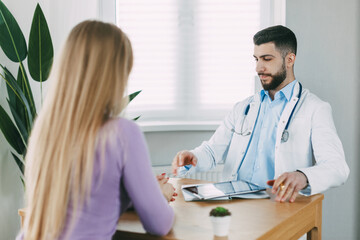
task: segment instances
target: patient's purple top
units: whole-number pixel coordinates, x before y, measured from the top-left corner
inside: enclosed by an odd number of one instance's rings
[[[72,231],[68,239],[75,240],[110,239],[115,232],[119,217],[131,204],[134,208],[140,218],[144,228],[149,233],[159,235],[163,235],[168,233],[172,226],[174,218],[174,212],[162,194],[157,181],[151,169],[151,164],[147,147],[144,137],[138,126],[134,122],[121,118],[109,121],[102,127],[98,142],[94,165],[93,182],[89,202],[81,209],[77,211],[76,222]],[[103,167],[101,164],[101,137],[106,131],[107,140],[105,144],[104,158]],[[63,239],[67,230],[71,213],[71,205],[67,210],[67,215],[66,226],[60,239]],[[19,235],[19,240],[23,237]]]

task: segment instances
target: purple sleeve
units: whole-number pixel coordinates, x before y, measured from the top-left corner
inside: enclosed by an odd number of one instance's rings
[[[22,230],[21,230],[18,234],[16,238],[16,240],[23,240],[24,238],[24,234]]]
[[[131,124],[125,129],[125,134],[123,135],[126,139],[124,154],[123,184],[143,225],[145,230],[149,233],[159,235],[166,235],[171,229],[174,219],[174,212],[163,195],[156,179],[151,169],[151,164],[147,147],[144,137],[142,133],[136,124]]]

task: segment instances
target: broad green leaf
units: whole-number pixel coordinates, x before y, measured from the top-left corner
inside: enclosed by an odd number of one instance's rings
[[[27,144],[28,136],[29,135],[28,131],[26,127],[26,120],[24,123],[23,121],[19,115],[18,115],[17,111],[13,105],[8,101],[9,106],[16,124],[22,136],[23,140],[24,143]]]
[[[139,93],[143,90],[139,90],[139,91],[133,93],[129,95],[129,104]]]
[[[140,91],[137,91],[129,95],[128,96],[129,101],[128,104],[143,90],[138,90]],[[139,119],[141,117],[139,116],[136,117],[131,120],[135,121]]]
[[[134,121],[138,120],[141,116],[141,115],[138,116],[132,119]]]
[[[28,66],[31,77],[35,80],[41,82],[45,81],[48,79],[51,68],[53,61],[53,46],[47,22],[39,4],[37,4],[34,14],[30,32],[29,40],[28,57]]]
[[[26,109],[24,104],[17,98],[16,97],[16,102],[15,106],[18,114],[22,122],[26,124],[24,125],[27,126],[28,131],[30,130],[32,126],[29,125],[29,121],[27,121],[26,114]],[[21,75],[21,70],[19,66],[17,78],[17,82],[20,87],[22,90],[28,101],[29,103],[29,98],[27,94],[25,94],[25,84],[24,80],[28,81],[25,73],[25,80],[24,79],[22,73]],[[35,116],[36,115],[32,109],[33,116]],[[31,91],[30,97],[32,97],[32,92]],[[34,102],[33,98],[30,99]]]
[[[21,61],[19,68],[18,69],[17,81],[28,102],[31,109],[31,112],[34,118],[36,117],[36,108],[34,102],[34,100],[28,77],[26,71],[22,72],[20,68],[25,69]]]
[[[23,176],[20,176],[21,181],[24,187],[25,190],[25,181]]]
[[[13,148],[17,153],[22,154],[25,152],[25,146],[19,132],[10,118],[6,112],[0,104],[0,128],[4,135],[7,141]]]
[[[27,54],[27,48],[25,39],[23,34],[17,22],[13,16],[1,0],[0,1],[0,45],[6,55],[10,60],[14,62],[18,62],[22,61],[26,58]]]
[[[15,103],[16,99],[17,99],[16,95],[13,91],[10,86],[6,84],[8,96],[11,103]],[[9,70],[5,67],[5,69],[8,71],[4,71],[5,75],[5,78],[10,78],[10,77],[14,79],[15,79],[14,77]]]
[[[28,126],[28,122],[25,115],[26,111],[25,107],[17,97],[16,95],[8,84],[6,84],[8,94],[9,98],[8,100],[11,112],[13,116],[14,116],[15,112],[18,116],[17,118],[14,117],[17,126],[20,130],[21,126],[19,125]],[[5,78],[10,78],[10,77],[14,79],[13,75],[8,71],[6,72],[5,73]],[[19,86],[23,85],[22,84],[22,77],[19,78],[19,73],[17,81]]]
[[[0,74],[0,75],[6,82],[13,91],[17,97],[25,107],[26,109],[26,115],[27,119],[29,122],[29,126],[32,126],[32,122],[35,116],[32,114],[30,106],[28,101],[17,82],[13,77],[9,71],[0,64],[0,66],[3,70],[5,73],[6,77]]]
[[[17,164],[22,174],[22,176],[24,175],[24,171],[25,165],[24,161],[18,158],[15,154],[11,152],[12,155],[15,160],[15,161]]]

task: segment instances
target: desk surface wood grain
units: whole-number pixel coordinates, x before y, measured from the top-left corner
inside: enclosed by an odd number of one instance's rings
[[[204,183],[204,181],[189,179],[179,179],[175,178],[169,180],[176,188],[179,195],[174,202],[169,203],[174,208],[175,216],[175,221],[172,229],[168,235],[160,237],[150,235],[145,232],[137,215],[134,211],[127,212],[121,216],[117,227],[118,231],[115,236],[116,239],[223,239],[244,239],[248,240],[253,239],[265,240],[278,239],[297,239],[309,231],[308,239],[321,239],[321,220],[323,195],[319,194],[309,197],[299,196],[294,203],[280,203],[275,201],[273,197],[270,199],[261,199],[243,200],[239,199],[216,201],[185,202],[181,192],[181,185],[197,183]],[[209,214],[210,210],[217,206],[222,206],[228,208],[232,214],[229,236],[221,238],[213,235]]]

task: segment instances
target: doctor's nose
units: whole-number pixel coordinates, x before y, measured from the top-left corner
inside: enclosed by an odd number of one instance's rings
[[[265,72],[265,68],[263,64],[259,61],[257,63],[256,61],[256,66],[255,70],[257,73],[264,72]]]

